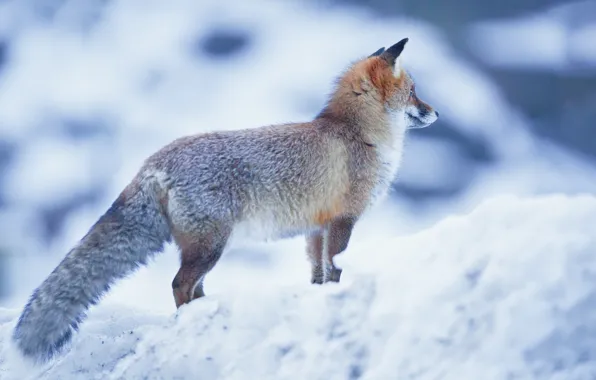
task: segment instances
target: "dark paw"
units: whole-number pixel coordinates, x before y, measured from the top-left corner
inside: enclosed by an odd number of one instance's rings
[[[315,267],[312,269],[311,282],[313,284],[322,284],[324,281],[324,275],[323,268],[321,267]]]
[[[311,284],[321,284],[325,281],[324,280],[322,275],[318,276],[314,276],[314,274],[311,279]]]
[[[327,275],[326,282],[334,282],[339,283],[342,272],[342,270],[338,268],[331,268],[328,273]]]

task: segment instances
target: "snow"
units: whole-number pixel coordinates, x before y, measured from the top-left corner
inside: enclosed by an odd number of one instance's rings
[[[297,282],[280,286],[275,280],[237,284],[228,291],[212,294],[174,311],[173,303],[168,312],[150,313],[120,304],[95,306],[66,355],[42,368],[25,367],[11,351],[7,338],[19,310],[5,310],[0,313],[1,358],[0,371],[1,379],[24,379],[28,377],[82,379],[122,378],[131,379],[186,378],[227,379],[408,379],[587,379],[596,376],[594,333],[596,292],[594,286],[596,271],[594,223],[596,218],[596,197],[554,195],[531,198],[503,196],[488,200],[468,214],[449,216],[439,223],[414,235],[382,239],[358,233],[339,261],[345,272],[341,284],[308,285],[308,272],[303,270]]]

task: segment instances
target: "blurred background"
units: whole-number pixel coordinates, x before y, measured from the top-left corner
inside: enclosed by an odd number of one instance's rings
[[[309,120],[321,109],[336,75],[354,60],[409,36],[403,59],[416,81],[419,96],[440,111],[441,119],[429,128],[409,133],[404,164],[388,201],[368,215],[355,234],[404,235],[433,224],[450,214],[463,214],[493,194],[512,193],[526,196],[556,192],[569,193],[594,192],[596,184],[596,5],[595,1],[534,0],[504,0],[499,2],[407,0],[250,1],[236,0],[77,0],[2,0],[0,10],[0,306],[18,307],[111,203],[148,155],[179,136],[210,130],[237,129],[283,122]],[[220,275],[207,278],[207,290],[223,291],[233,283],[258,283],[266,274],[274,283],[308,282],[309,274],[301,238],[269,244],[248,243],[231,249],[215,270]],[[113,298],[173,312],[169,285],[177,269],[177,254],[171,246],[158,262],[119,285]]]

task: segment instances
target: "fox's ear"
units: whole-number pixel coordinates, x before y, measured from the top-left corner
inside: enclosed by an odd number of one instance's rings
[[[385,47],[382,47],[375,52],[371,54],[368,58],[375,57],[375,56],[379,56],[385,51]]]
[[[405,38],[390,47],[380,55],[393,67],[395,67],[397,59],[401,54],[406,44],[409,40],[409,38]]]

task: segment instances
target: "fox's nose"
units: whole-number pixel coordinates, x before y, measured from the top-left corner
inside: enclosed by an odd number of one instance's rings
[[[436,111],[434,111],[437,118],[439,117],[439,112],[435,110]]]

